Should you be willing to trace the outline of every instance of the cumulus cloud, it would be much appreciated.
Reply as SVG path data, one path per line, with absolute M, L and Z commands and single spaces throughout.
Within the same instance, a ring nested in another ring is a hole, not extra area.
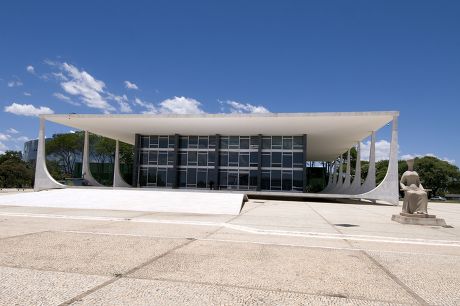
M 129 106 L 129 101 L 126 95 L 121 96 L 110 94 L 109 96 L 112 100 L 116 101 L 119 105 L 120 112 L 125 113 L 131 113 L 132 111 L 132 109 L 130 105 Z
M 134 100 L 134 104 L 144 108 L 145 110 L 141 112 L 144 114 L 157 114 L 158 112 L 158 111 L 154 104 L 149 102 L 144 101 L 136 97 Z
M 32 65 L 28 65 L 26 68 L 26 71 L 32 74 L 35 74 L 35 70 L 33 66 Z
M 0 133 L 0 141 L 8 141 L 11 137 L 10 135 L 2 133 Z
M 159 104 L 160 107 L 159 112 L 165 114 L 201 114 L 205 112 L 201 108 L 201 103 L 195 99 L 183 97 L 172 97 L 174 98 L 167 99 L 163 101 Z
M 19 132 L 19 131 L 13 128 L 9 128 L 7 131 L 7 133 L 12 134 L 18 134 Z
M 31 93 L 27 92 L 22 93 L 25 95 L 23 96 L 31 96 Z
M 4 154 L 7 149 L 8 149 L 6 145 L 0 141 L 0 154 Z
M 137 85 L 136 84 L 126 80 L 125 82 L 124 80 L 125 87 L 128 89 L 138 90 L 139 89 Z
M 258 106 L 247 103 L 241 103 L 236 101 L 228 100 L 226 101 L 219 101 L 222 107 L 223 112 L 224 111 L 228 108 L 229 113 L 269 113 L 269 110 L 263 106 L 259 105 Z
M 15 139 L 17 140 L 15 141 L 24 142 L 31 140 L 26 136 L 21 136 Z
M 96 79 L 84 70 L 80 70 L 76 67 L 70 64 L 64 62 L 64 63 L 58 65 L 65 75 L 68 80 L 63 80 L 60 84 L 65 93 L 78 97 L 87 107 L 99 109 L 105 112 L 115 111 L 115 108 L 107 102 L 106 98 L 103 96 L 105 84 L 104 82 Z
M 80 106 L 81 104 L 72 100 L 71 98 L 61 93 L 53 93 L 53 96 L 58 99 L 69 104 L 77 106 Z
M 454 165 L 455 164 L 455 160 L 454 159 L 450 159 L 446 157 L 440 157 L 432 153 L 428 153 L 424 154 L 406 154 L 401 156 L 401 159 L 406 160 L 413 159 L 418 157 L 419 158 L 426 157 L 424 156 L 434 157 L 447 162 Z
M 391 143 L 386 140 L 380 140 L 375 142 L 375 149 L 376 161 L 384 160 L 388 160 L 389 159 L 390 151 L 390 144 Z M 360 145 L 361 153 L 361 159 L 364 160 L 368 161 L 370 153 L 371 141 L 369 140 L 365 142 L 361 142 L 361 147 Z
M 54 112 L 53 110 L 49 108 L 44 106 L 36 107 L 34 105 L 28 104 L 24 104 L 12 103 L 11 105 L 7 106 L 5 106 L 4 111 L 7 112 L 17 115 L 30 116 L 38 116 L 42 114 L 53 114 Z
M 11 88 L 12 87 L 18 87 L 23 85 L 22 81 L 21 81 L 18 79 L 14 80 L 12 80 L 7 82 L 7 86 Z

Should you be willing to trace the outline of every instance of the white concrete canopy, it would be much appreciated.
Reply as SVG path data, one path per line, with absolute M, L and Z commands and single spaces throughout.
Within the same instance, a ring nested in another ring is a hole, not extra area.
M 153 135 L 170 135 L 174 134 L 191 135 L 210 135 L 214 134 L 229 135 L 299 135 L 308 134 L 307 160 L 312 161 L 320 160 L 325 161 L 331 161 L 354 145 L 358 141 L 367 137 L 370 131 L 375 131 L 381 128 L 391 121 L 400 112 L 392 111 L 385 112 L 344 112 L 322 113 L 277 113 L 255 114 L 208 114 L 182 115 L 118 114 L 101 115 L 95 114 L 60 114 L 44 115 L 40 117 L 53 122 L 125 142 L 130 144 L 134 144 L 136 134 Z

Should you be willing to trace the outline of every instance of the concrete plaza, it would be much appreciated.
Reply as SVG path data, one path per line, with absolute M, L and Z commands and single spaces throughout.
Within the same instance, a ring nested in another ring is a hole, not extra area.
M 449 227 L 428 227 L 400 224 L 390 220 L 392 214 L 399 213 L 402 207 L 334 203 L 249 200 L 239 216 L 160 213 L 127 211 L 71 209 L 36 207 L 0 206 L 0 305 L 169 305 L 266 304 L 289 305 L 320 305 L 324 304 L 371 305 L 418 304 L 460 305 L 460 204 L 429 203 L 429 212 L 445 219 Z

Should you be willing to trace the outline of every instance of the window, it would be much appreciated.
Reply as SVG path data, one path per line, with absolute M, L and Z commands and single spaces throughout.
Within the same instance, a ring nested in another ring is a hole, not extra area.
M 199 152 L 198 155 L 198 166 L 207 166 L 207 152 Z
M 258 152 L 250 152 L 250 167 L 257 167 L 258 165 Z
M 281 188 L 281 171 L 279 170 L 272 170 L 271 173 L 271 190 L 280 190 Z
M 271 167 L 281 167 L 281 152 L 272 152 L 272 160 Z
M 149 148 L 149 136 L 142 136 L 141 139 L 141 148 Z
M 303 137 L 301 136 L 294 136 L 293 139 L 293 149 L 303 149 Z
M 229 149 L 239 149 L 239 136 L 230 136 L 229 139 Z
M 219 154 L 220 162 L 220 166 L 228 166 L 228 152 L 220 152 Z
M 259 145 L 259 136 L 251 136 L 250 139 L 250 148 L 253 149 L 258 149 Z
M 238 152 L 229 152 L 229 164 L 227 165 L 232 166 L 238 166 Z
M 247 172 L 239 172 L 239 187 L 242 189 L 248 189 L 249 181 L 249 173 Z
M 182 149 L 184 149 L 188 148 L 188 137 L 186 136 L 181 136 L 180 139 L 179 143 L 179 147 Z
M 284 152 L 283 155 L 282 167 L 285 168 L 292 168 L 292 153 L 288 153 Z
M 179 154 L 179 164 L 182 166 L 187 166 L 187 154 L 186 152 L 182 152 L 180 153 Z
M 262 167 L 270 167 L 271 165 L 271 154 L 269 153 L 262 153 Z
M 272 139 L 272 149 L 281 149 L 282 147 L 282 137 L 280 136 L 273 136 Z
M 240 144 L 239 148 L 242 149 L 249 149 L 249 137 L 244 137 L 246 138 L 241 137 L 240 140 Z
M 187 187 L 195 187 L 196 185 L 196 174 L 197 170 L 194 168 L 188 168 L 187 171 Z
M 303 152 L 293 152 L 293 167 L 303 167 Z
M 207 149 L 208 147 L 208 137 L 206 136 L 200 136 L 199 139 L 199 146 L 197 146 L 201 149 Z
M 198 136 L 189 136 L 189 141 L 188 148 L 197 148 L 198 146 Z
M 153 167 L 149 167 L 151 168 L 148 168 L 148 184 L 156 184 L 156 182 L 157 168 Z
M 160 136 L 159 139 L 159 148 L 168 148 L 169 138 L 168 136 Z
M 292 171 L 283 171 L 282 174 L 282 190 L 288 191 L 292 190 Z
M 254 170 L 251 170 L 249 174 L 249 185 L 252 186 L 257 186 L 257 177 L 258 171 Z
M 224 136 L 222 137 L 220 137 L 220 149 L 228 149 L 228 137 Z
M 168 161 L 167 162 L 168 156 L 168 152 L 166 151 L 159 151 L 158 158 L 158 165 L 167 165 Z
M 148 147 L 153 148 L 158 148 L 159 143 L 158 136 L 150 136 L 150 146 Z
M 166 176 L 167 172 L 166 168 L 159 168 L 157 172 L 157 186 L 160 187 L 165 187 L 166 185 L 167 178 Z
M 270 190 L 270 171 L 262 171 L 261 176 L 261 189 L 264 190 Z
M 189 151 L 188 154 L 188 166 L 194 165 L 195 167 L 197 164 L 197 152 L 195 151 Z
M 175 147 L 175 143 L 176 139 L 175 138 L 177 137 L 173 136 L 169 136 L 169 148 L 173 148 Z
M 158 152 L 156 151 L 149 151 L 148 154 L 149 155 L 148 158 L 148 163 L 151 165 L 156 165 L 158 162 Z
M 197 187 L 200 188 L 206 188 L 207 184 L 207 170 L 205 169 L 199 169 L 197 175 Z
M 298 190 L 302 191 L 303 187 L 303 171 L 301 170 L 296 170 L 294 171 L 293 172 L 293 188 L 294 190 Z
M 223 171 L 221 170 L 219 174 L 219 178 L 220 182 L 219 183 L 221 187 L 227 186 L 227 171 Z
M 286 150 L 292 150 L 292 137 L 283 137 L 283 149 Z
M 262 149 L 271 149 L 271 137 L 263 137 L 262 140 Z
M 249 167 L 249 154 L 247 153 L 240 153 L 239 158 L 239 167 Z

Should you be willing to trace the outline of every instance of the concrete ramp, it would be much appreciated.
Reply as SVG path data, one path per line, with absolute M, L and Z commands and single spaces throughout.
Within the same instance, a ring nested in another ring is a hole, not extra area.
M 119 210 L 158 212 L 188 213 L 209 214 L 223 214 L 238 215 L 242 207 L 245 196 L 243 193 L 234 193 L 212 192 L 159 190 L 135 189 L 67 188 L 36 192 L 26 193 L 20 193 L 0 196 L 0 205 L 67 208 Z

